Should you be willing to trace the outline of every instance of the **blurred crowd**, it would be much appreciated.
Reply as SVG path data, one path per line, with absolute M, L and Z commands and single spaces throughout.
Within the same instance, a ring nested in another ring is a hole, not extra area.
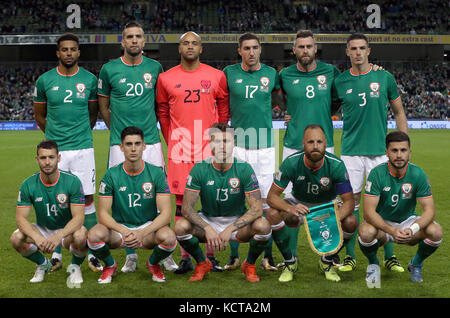
M 39 0 L 12 0 L 0 2 L 1 15 L 0 28 L 2 34 L 47 33 L 60 33 L 66 31 L 66 21 L 72 12 L 67 12 L 68 4 L 75 3 L 81 7 L 81 29 L 76 31 L 82 33 L 102 32 L 107 33 L 118 32 L 127 21 L 137 20 L 143 24 L 145 30 L 150 33 L 169 32 L 177 33 L 189 30 L 201 32 L 226 33 L 252 31 L 258 33 L 283 32 L 294 32 L 299 29 L 310 29 L 316 33 L 355 32 L 425 34 L 449 33 L 449 10 L 450 2 L 438 0 L 414 0 L 404 1 L 384 0 L 376 1 L 380 8 L 380 28 L 368 28 L 366 21 L 373 11 L 367 12 L 367 8 L 373 1 L 364 1 L 350 0 L 346 1 L 328 0 L 304 1 L 286 0 L 278 1 L 256 0 L 222 0 L 218 1 L 200 0 L 126 0 L 99 0 L 95 1 L 81 0 L 61 0 L 57 1 Z
M 406 114 L 408 119 L 432 119 L 449 120 L 450 114 L 450 84 L 448 80 L 450 69 L 447 64 L 422 64 L 406 63 L 396 67 L 389 65 L 385 67 L 395 76 L 402 99 Z M 33 96 L 34 84 L 38 77 L 55 65 L 19 65 L 3 65 L 0 69 L 0 120 L 33 120 Z M 102 64 L 90 63 L 82 66 L 98 76 Z M 274 120 L 283 119 L 285 113 L 278 107 L 273 109 L 272 116 Z M 226 65 L 210 63 L 213 66 L 221 69 Z M 393 115 L 389 112 L 389 119 L 393 119 Z M 273 65 L 279 70 L 283 67 Z M 343 65 L 339 65 L 341 70 L 345 69 Z M 168 66 L 164 65 L 164 69 L 168 69 Z M 336 118 L 340 118 L 339 113 Z

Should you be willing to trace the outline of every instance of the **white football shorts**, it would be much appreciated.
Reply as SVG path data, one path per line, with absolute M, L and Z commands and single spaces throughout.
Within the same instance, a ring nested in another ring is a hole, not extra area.
M 257 177 L 261 193 L 262 198 L 267 198 L 268 193 L 272 184 L 275 171 L 275 149 L 274 147 L 258 149 L 248 149 L 241 147 L 234 147 L 233 152 L 233 156 L 241 160 L 248 162 L 252 167 Z
M 342 155 L 341 158 L 345 165 L 347 170 L 352 188 L 355 194 L 362 192 L 363 187 L 365 179 L 368 177 L 371 170 L 378 165 L 388 161 L 387 155 L 375 156 L 350 156 Z
M 58 168 L 63 171 L 71 173 L 77 176 L 80 180 L 82 184 L 84 195 L 91 195 L 95 194 L 96 190 L 96 174 L 95 163 L 94 148 L 87 148 L 89 149 L 72 150 L 60 151 L 61 159 L 58 164 Z

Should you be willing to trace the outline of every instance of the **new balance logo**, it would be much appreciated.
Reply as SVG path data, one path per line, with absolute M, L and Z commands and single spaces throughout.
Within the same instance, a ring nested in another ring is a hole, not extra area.
M 119 189 L 120 193 L 122 191 L 126 191 L 127 189 L 127 187 L 125 186 L 121 187 Z
M 35 202 L 42 202 L 43 198 L 41 197 L 37 197 L 35 200 Z
M 305 180 L 305 176 L 300 176 L 296 179 L 298 180 L 302 181 L 300 180 Z
M 348 89 L 346 92 L 346 94 L 348 94 L 352 93 L 352 89 Z
M 389 187 L 385 187 L 384 186 L 383 191 L 389 191 L 392 189 Z
M 177 84 L 176 86 L 175 84 L 175 88 L 181 88 L 181 84 Z
M 59 87 L 60 86 L 54 86 L 54 88 L 53 86 L 51 90 L 54 91 L 58 91 Z
M 123 79 L 119 80 L 119 83 L 125 83 L 126 82 L 126 78 L 121 78 Z
M 206 185 L 214 185 L 214 180 L 210 180 L 209 182 L 208 180 Z
M 237 83 L 242 83 L 243 79 L 238 79 L 234 82 Z
M 299 83 L 299 79 L 295 79 L 292 83 L 294 85 Z

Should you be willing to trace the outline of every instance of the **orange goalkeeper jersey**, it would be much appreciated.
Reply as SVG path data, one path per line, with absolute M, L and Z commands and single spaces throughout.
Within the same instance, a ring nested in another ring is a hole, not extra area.
M 216 122 L 228 122 L 230 115 L 226 75 L 221 71 L 205 64 L 200 63 L 199 67 L 192 71 L 184 70 L 180 64 L 159 75 L 157 83 L 157 113 L 161 126 L 162 132 L 168 146 L 168 159 L 180 162 L 196 162 L 204 160 L 211 155 L 209 147 L 208 129 Z

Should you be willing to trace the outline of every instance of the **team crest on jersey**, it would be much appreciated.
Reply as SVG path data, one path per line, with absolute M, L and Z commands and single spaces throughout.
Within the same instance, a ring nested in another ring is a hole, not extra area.
M 142 184 L 142 188 L 145 193 L 144 192 L 143 198 L 145 199 L 152 198 L 153 196 L 152 192 L 151 194 L 153 188 L 153 184 L 150 182 L 145 182 Z
M 66 194 L 62 193 L 58 194 L 57 194 L 56 198 L 59 204 L 59 207 L 62 208 L 66 208 L 68 207 L 68 203 L 67 201 L 68 199 Z
M 84 83 L 77 83 L 76 86 L 77 94 L 77 98 L 85 98 L 85 94 L 86 86 Z
M 203 93 L 210 93 L 211 83 L 211 81 L 209 80 L 201 80 L 201 84 L 200 82 L 202 88 L 201 91 Z
M 412 184 L 408 183 L 403 183 L 401 187 L 403 193 L 402 195 L 402 199 L 407 199 L 412 197 L 412 188 L 413 188 Z
M 145 82 L 144 86 L 147 88 L 151 88 L 153 87 L 152 82 L 151 84 L 153 78 L 151 73 L 144 73 L 143 76 Z
M 380 84 L 376 82 L 372 82 L 371 84 L 370 82 L 369 88 L 371 89 L 370 96 L 370 97 L 374 97 L 378 98 L 379 96 L 379 94 Z
M 260 91 L 264 92 L 268 92 L 269 90 L 270 79 L 267 77 L 261 77 L 260 80 L 260 82 L 262 86 L 260 87 Z
M 323 177 L 320 179 L 320 183 L 321 185 L 323 190 L 328 190 L 330 185 L 330 179 L 327 177 Z
M 236 178 L 234 177 L 229 179 L 229 183 L 232 188 L 236 188 L 240 185 L 240 181 L 239 178 Z
M 327 89 L 327 77 L 324 75 L 320 75 L 318 76 L 317 77 L 318 85 L 318 89 L 325 90 L 323 89 Z

